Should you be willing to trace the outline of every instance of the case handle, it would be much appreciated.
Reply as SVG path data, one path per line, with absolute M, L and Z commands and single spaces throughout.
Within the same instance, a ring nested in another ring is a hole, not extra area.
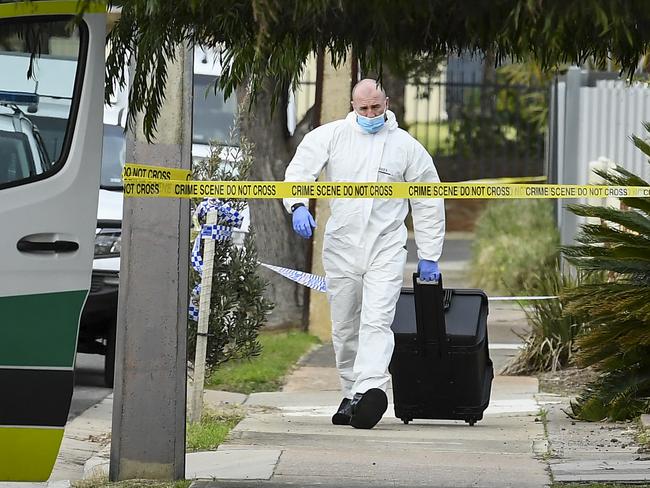
M 442 274 L 437 282 L 423 281 L 419 279 L 419 273 L 413 273 L 414 296 L 416 311 L 416 323 L 417 339 L 422 355 L 426 350 L 427 337 L 433 333 L 437 338 L 439 349 L 440 356 L 448 354 L 448 349 L 445 316 L 445 311 L 449 308 L 453 294 L 453 290 L 443 290 Z M 429 316 L 433 320 L 426 320 Z

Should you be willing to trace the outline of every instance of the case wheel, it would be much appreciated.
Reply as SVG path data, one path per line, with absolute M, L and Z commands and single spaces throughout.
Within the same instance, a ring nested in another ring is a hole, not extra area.
M 408 424 L 410 424 L 408 423 L 414 419 L 408 418 L 402 418 L 403 423 L 407 425 Z
M 469 424 L 469 426 L 474 426 L 477 420 L 475 417 L 471 417 L 467 419 L 465 419 L 465 422 Z

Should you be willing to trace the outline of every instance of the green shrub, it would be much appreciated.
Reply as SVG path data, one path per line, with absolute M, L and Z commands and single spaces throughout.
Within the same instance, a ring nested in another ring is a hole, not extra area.
M 206 369 L 210 372 L 226 361 L 256 356 L 260 351 L 258 335 L 274 305 L 264 296 L 267 283 L 258 273 L 259 263 L 252 225 L 240 247 L 231 239 L 215 241 L 215 247 L 206 356 Z M 233 181 L 244 180 L 248 178 L 253 161 L 252 146 L 245 138 L 240 138 L 238 146 L 211 145 L 210 157 L 194 164 L 193 174 L 196 179 L 204 180 Z M 188 324 L 188 357 L 194 360 L 196 348 L 197 330 L 197 322 L 190 320 Z M 242 200 L 222 199 L 221 203 L 241 212 L 247 203 Z M 194 269 L 190 269 L 190 289 L 194 290 L 201 278 Z M 216 224 L 229 225 L 224 216 L 218 215 Z M 198 305 L 199 297 L 194 296 L 194 303 Z M 195 227 L 202 223 L 196 218 Z
M 558 256 L 559 236 L 553 217 L 551 202 L 544 200 L 495 200 L 489 202 L 476 224 L 471 264 L 471 278 L 475 286 L 486 289 L 492 293 L 541 293 L 540 284 L 536 277 L 546 268 L 554 266 Z
M 566 300 L 563 293 L 590 278 L 579 278 L 568 272 L 562 273 L 558 259 L 553 266 L 544 268 L 539 274 L 535 275 L 532 285 L 536 293 L 546 296 L 557 296 L 557 299 L 541 300 L 536 300 L 528 304 L 522 304 L 522 308 L 526 314 L 531 330 L 527 336 L 521 337 L 524 343 L 522 350 L 504 369 L 501 373 L 514 375 L 523 374 L 531 374 L 562 369 L 570 365 L 575 351 L 575 341 L 582 328 L 582 323 L 578 317 L 566 312 Z
M 584 331 L 579 338 L 577 360 L 581 366 L 592 366 L 599 374 L 598 378 L 589 384 L 584 393 L 571 405 L 573 417 L 595 421 L 607 418 L 613 420 L 629 419 L 650 410 L 650 198 L 622 198 L 621 202 L 627 207 L 621 209 L 597 206 L 576 205 L 569 208 L 577 215 L 599 219 L 601 223 L 583 225 L 577 238 L 578 244 L 562 250 L 577 268 L 585 272 L 606 274 L 609 279 L 593 284 L 583 284 L 565 294 L 568 301 L 568 311 L 581 317 L 585 323 Z M 612 185 L 635 186 L 650 186 L 647 182 L 618 166 L 613 172 L 598 174 Z M 650 145 L 635 136 L 634 142 L 646 155 L 650 156 Z M 650 124 L 646 124 L 646 130 L 650 131 Z

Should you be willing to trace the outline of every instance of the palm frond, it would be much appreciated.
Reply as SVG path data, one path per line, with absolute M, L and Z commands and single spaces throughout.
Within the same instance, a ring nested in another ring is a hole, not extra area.
M 629 368 L 618 369 L 613 372 L 604 374 L 590 385 L 571 405 L 571 416 L 582 420 L 599 421 L 607 419 L 615 421 L 629 419 L 647 411 L 650 406 L 650 372 L 647 367 L 638 365 Z M 643 351 L 648 356 L 649 350 Z
M 562 251 L 568 260 L 583 272 L 598 273 L 608 272 L 608 280 L 594 284 L 584 284 L 565 291 L 563 297 L 567 303 L 565 310 L 585 322 L 575 342 L 577 347 L 576 360 L 579 365 L 592 367 L 601 374 L 571 405 L 571 415 L 584 420 L 627 419 L 647 411 L 650 402 L 650 198 L 625 198 L 620 201 L 629 208 L 621 209 L 581 205 L 573 205 L 568 208 L 577 215 L 600 219 L 602 224 L 589 224 L 582 226 L 577 245 L 565 247 Z M 618 165 L 614 170 L 597 172 L 608 184 L 624 186 L 649 186 L 646 181 Z M 650 144 L 635 136 L 633 140 L 637 147 L 650 157 Z M 645 124 L 646 130 L 650 131 L 650 124 Z
M 632 231 L 648 236 L 650 236 L 650 219 L 643 215 L 637 212 L 621 210 L 610 207 L 603 207 L 575 204 L 566 206 L 571 212 L 579 216 L 599 218 L 603 220 L 618 224 Z
M 604 245 L 615 244 L 628 244 L 632 246 L 642 246 L 640 247 L 650 246 L 650 238 L 643 235 L 623 231 L 610 226 L 599 224 L 584 224 L 581 229 L 581 233 L 577 236 L 576 240 L 581 243 L 586 244 L 593 244 L 600 243 Z

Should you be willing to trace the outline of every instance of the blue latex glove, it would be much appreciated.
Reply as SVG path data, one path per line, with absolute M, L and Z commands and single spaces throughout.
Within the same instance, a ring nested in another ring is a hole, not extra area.
M 315 228 L 316 224 L 313 218 L 308 209 L 304 206 L 300 206 L 294 210 L 292 214 L 293 228 L 296 233 L 305 239 L 309 239 L 312 235 L 312 227 Z
M 421 259 L 418 264 L 418 270 L 420 279 L 424 281 L 439 281 L 440 275 L 438 264 L 436 261 Z

